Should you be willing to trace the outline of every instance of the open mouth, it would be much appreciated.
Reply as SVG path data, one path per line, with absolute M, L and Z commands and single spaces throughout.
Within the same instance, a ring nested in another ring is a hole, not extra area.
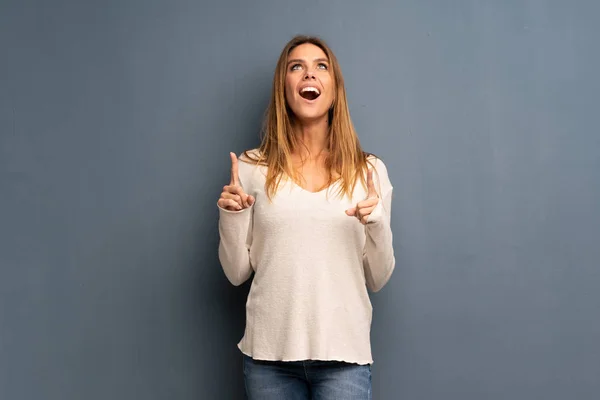
M 320 95 L 321 94 L 319 90 L 315 87 L 305 87 L 300 90 L 300 96 L 305 99 L 309 100 L 313 100 L 317 99 Z

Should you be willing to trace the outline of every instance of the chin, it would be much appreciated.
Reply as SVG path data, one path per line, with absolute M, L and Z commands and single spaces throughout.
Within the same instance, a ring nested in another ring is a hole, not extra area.
M 309 110 L 302 109 L 298 110 L 294 110 L 294 114 L 296 119 L 301 122 L 312 122 L 317 121 L 323 119 L 327 119 L 328 115 L 328 110 L 322 111 L 323 110 L 316 111 L 318 110 Z

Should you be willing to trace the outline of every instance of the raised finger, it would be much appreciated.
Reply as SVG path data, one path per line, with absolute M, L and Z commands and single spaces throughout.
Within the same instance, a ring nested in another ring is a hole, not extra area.
M 239 184 L 239 179 L 238 162 L 237 158 L 235 154 L 236 153 L 231 152 L 230 154 L 231 160 L 231 174 L 230 185 L 234 185 L 238 186 Z
M 377 198 L 378 196 L 377 192 L 375 188 L 373 177 L 373 170 L 374 169 L 370 168 L 367 173 L 367 180 L 368 198 Z

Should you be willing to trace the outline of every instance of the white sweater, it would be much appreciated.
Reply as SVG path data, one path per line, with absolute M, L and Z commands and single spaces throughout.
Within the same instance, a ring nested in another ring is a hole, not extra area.
M 352 201 L 335 193 L 336 183 L 329 189 L 314 193 L 302 188 L 290 180 L 283 182 L 271 203 L 265 194 L 266 167 L 244 162 L 241 156 L 239 164 L 240 183 L 246 193 L 255 197 L 255 203 L 252 207 L 239 211 L 229 211 L 219 207 L 219 258 L 226 276 L 233 285 L 240 285 L 254 275 L 246 306 L 246 324 L 245 333 L 238 346 L 243 353 L 258 360 L 334 360 L 365 364 L 372 363 L 370 336 L 372 309 L 367 290 L 379 291 L 390 278 L 395 265 L 390 216 L 393 189 L 384 164 L 380 159 L 373 159 L 375 166 L 374 180 L 380 199 L 366 226 L 361 224 L 356 217 L 348 216 L 345 211 L 367 197 L 367 192 L 360 183 L 356 185 Z

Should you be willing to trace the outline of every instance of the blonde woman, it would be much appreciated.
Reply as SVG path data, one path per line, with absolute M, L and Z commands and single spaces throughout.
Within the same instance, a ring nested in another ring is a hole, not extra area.
M 220 241 L 219 256 L 224 272 L 232 284 L 240 285 L 254 275 L 247 301 L 245 333 L 238 346 L 243 354 L 246 390 L 250 400 L 293 399 L 324 399 L 371 400 L 371 356 L 370 334 L 372 309 L 367 290 L 378 291 L 388 282 L 395 265 L 390 219 L 392 187 L 385 165 L 380 159 L 362 150 L 350 118 L 341 70 L 333 53 L 324 41 L 314 37 L 296 36 L 284 47 L 276 67 L 271 99 L 266 118 L 262 143 L 259 148 L 244 152 L 239 159 L 231 153 L 231 179 L 218 200 Z

